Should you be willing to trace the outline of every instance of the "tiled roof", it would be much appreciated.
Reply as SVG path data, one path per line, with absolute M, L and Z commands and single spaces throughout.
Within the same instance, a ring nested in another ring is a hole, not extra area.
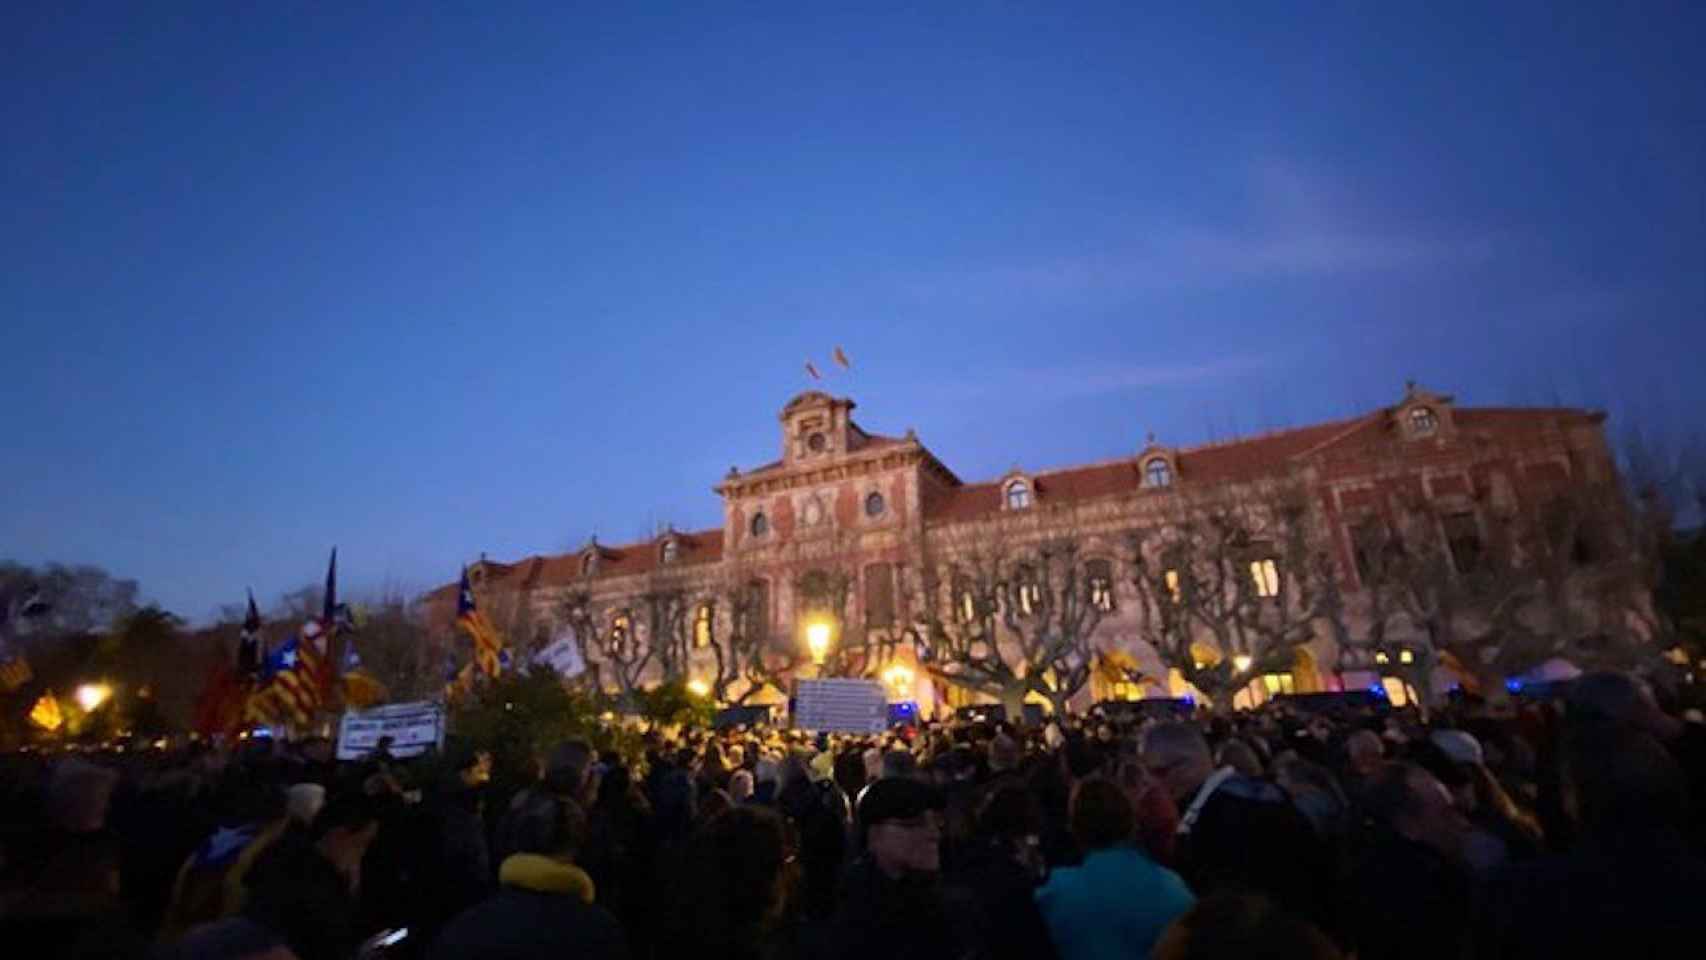
M 1172 450 L 1180 483 L 1217 483 L 1255 477 L 1288 460 L 1302 460 L 1325 454 L 1339 446 L 1365 443 L 1383 434 L 1392 409 L 1384 408 L 1362 416 L 1279 431 L 1233 441 Z M 1089 499 L 1140 490 L 1142 481 L 1138 456 L 1115 461 L 1030 474 L 1036 485 L 1036 496 L 1041 503 Z M 1545 417 L 1557 416 L 1581 422 L 1597 422 L 1598 414 L 1579 410 L 1503 408 L 1455 408 L 1452 413 L 1460 429 L 1503 429 L 1534 426 Z M 1001 483 L 988 482 L 964 485 L 944 492 L 929 512 L 931 522 L 958 522 L 1001 510 Z
M 570 585 L 581 580 L 584 551 L 565 554 L 532 556 L 510 564 L 485 561 L 485 585 L 519 590 Z M 662 538 L 622 545 L 597 545 L 601 556 L 594 578 L 599 579 L 647 573 L 662 568 Z M 675 533 L 680 545 L 679 557 L 670 567 L 695 565 L 714 562 L 722 557 L 723 533 L 721 528 L 707 530 Z M 430 603 L 444 596 L 454 598 L 456 584 L 452 583 L 435 589 L 422 598 Z

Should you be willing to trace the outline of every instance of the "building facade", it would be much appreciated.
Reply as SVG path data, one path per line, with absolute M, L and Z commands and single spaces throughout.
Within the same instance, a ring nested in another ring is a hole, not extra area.
M 732 469 L 712 488 L 722 501 L 723 524 L 615 546 L 592 541 L 578 552 L 472 566 L 480 603 L 522 652 L 559 640 L 576 642 L 598 683 L 614 691 L 676 678 L 730 701 L 759 702 L 783 697 L 791 677 L 816 674 L 876 675 L 927 710 L 970 699 L 1069 703 L 1181 692 L 1258 701 L 1269 692 L 1319 690 L 1375 682 L 1402 698 L 1444 666 L 1467 673 L 1498 666 L 1490 656 L 1465 668 L 1461 655 L 1471 641 L 1556 633 L 1605 634 L 1605 610 L 1560 611 L 1536 600 L 1503 626 L 1468 601 L 1470 580 L 1489 599 L 1502 590 L 1546 593 L 1544 529 L 1561 504 L 1587 502 L 1581 491 L 1614 489 L 1618 479 L 1599 413 L 1572 409 L 1475 408 L 1411 384 L 1396 403 L 1355 417 L 1221 443 L 1181 447 L 1150 441 L 1110 461 L 965 481 L 909 430 L 898 436 L 869 432 L 853 420 L 854 402 L 815 391 L 794 396 L 779 413 L 779 460 L 749 469 Z M 434 617 L 449 620 L 456 588 L 448 584 L 425 598 Z

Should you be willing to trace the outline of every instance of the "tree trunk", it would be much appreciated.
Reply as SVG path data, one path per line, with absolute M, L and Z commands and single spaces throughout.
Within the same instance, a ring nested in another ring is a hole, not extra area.
M 1026 685 L 1021 682 L 1017 684 L 1005 687 L 1000 694 L 1000 702 L 1005 710 L 1010 721 L 1017 722 L 1023 717 L 1023 707 L 1028 689 Z

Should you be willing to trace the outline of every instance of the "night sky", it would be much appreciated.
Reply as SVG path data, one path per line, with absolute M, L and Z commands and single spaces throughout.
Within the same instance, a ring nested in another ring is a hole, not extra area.
M 1706 407 L 1706 8 L 1697 3 L 1427 4 L 1224 5 L 1220 11 L 1144 15 L 1128 4 L 739 4 L 654 15 L 611 9 L 688 4 L 471 5 L 465 13 L 397 13 L 426 5 L 140 4 L 7 3 L 0 15 L 0 466 L 0 559 L 100 563 L 196 621 L 252 586 L 263 599 L 316 579 L 334 542 L 348 593 L 436 585 L 482 551 L 501 559 L 719 522 L 713 482 L 779 455 L 777 414 L 814 360 L 871 431 L 900 434 L 909 426 L 966 479 L 1131 454 L 1149 432 L 1180 446 L 1344 415 L 1396 400 L 1409 377 L 1475 405 L 1564 403 L 1609 409 L 1614 437 L 1634 423 L 1686 435 Z M 830 373 L 837 344 L 855 369 Z

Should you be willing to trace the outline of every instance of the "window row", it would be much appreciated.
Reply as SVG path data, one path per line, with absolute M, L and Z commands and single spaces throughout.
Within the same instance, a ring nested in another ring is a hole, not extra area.
M 1142 468 L 1142 485 L 1146 488 L 1155 489 L 1172 487 L 1173 481 L 1173 468 L 1168 459 L 1162 456 L 1154 456 L 1144 461 Z M 1020 477 L 1008 481 L 1003 488 L 1003 504 L 1007 510 L 1022 510 L 1030 508 L 1034 503 L 1033 483 L 1028 479 Z
M 866 517 L 874 519 L 884 516 L 887 511 L 887 500 L 881 492 L 872 491 L 866 495 L 863 501 L 863 510 Z M 753 514 L 748 524 L 748 532 L 752 538 L 761 538 L 767 536 L 771 529 L 771 522 L 767 513 L 761 510 Z M 807 500 L 802 512 L 802 519 L 807 526 L 813 526 L 822 521 L 825 517 L 821 502 L 815 499 Z

